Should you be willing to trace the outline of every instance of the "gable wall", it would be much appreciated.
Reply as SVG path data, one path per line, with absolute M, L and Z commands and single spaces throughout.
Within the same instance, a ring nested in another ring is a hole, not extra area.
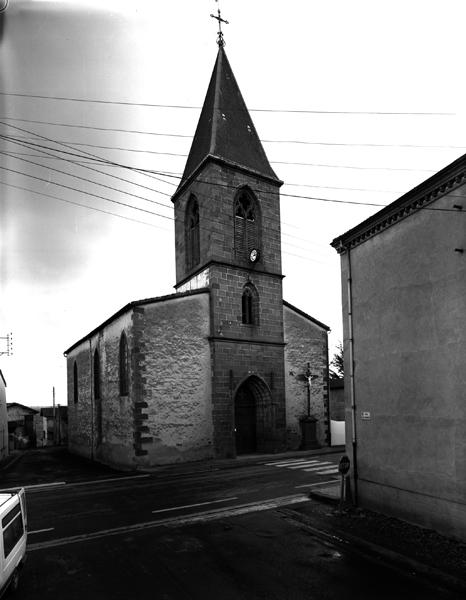
M 87 457 L 121 468 L 133 468 L 208 457 L 212 455 L 212 437 L 210 351 L 208 339 L 210 328 L 208 292 L 136 307 L 113 321 L 91 338 L 73 350 L 67 357 L 68 383 L 68 433 L 70 450 Z M 119 394 L 119 343 L 122 330 L 127 335 L 129 358 L 129 393 L 126 397 Z M 102 438 L 98 438 L 98 402 L 94 397 L 92 363 L 95 347 L 99 350 L 101 369 L 101 398 Z M 78 367 L 79 397 L 77 405 L 73 398 L 73 364 L 76 359 Z
M 211 357 L 208 337 L 210 333 L 209 292 L 199 294 L 141 307 L 135 326 L 135 335 L 138 340 L 138 352 L 136 358 L 140 380 L 135 383 L 140 387 L 138 417 L 136 417 L 136 438 L 139 431 L 141 441 L 141 453 L 138 461 L 140 465 L 162 464 L 213 457 L 213 432 L 211 398 Z
M 466 253 L 455 252 L 455 248 L 465 248 L 466 222 L 464 213 L 420 210 L 356 247 L 350 252 L 353 302 L 356 423 L 359 497 L 361 502 L 439 530 L 466 538 L 466 479 L 466 416 L 464 398 L 466 383 L 466 331 L 464 316 L 466 312 Z M 347 303 L 348 253 L 342 255 L 343 316 L 345 343 L 345 391 L 347 411 L 347 424 L 351 424 Z M 465 191 L 463 186 L 428 207 L 452 209 L 454 204 L 464 204 Z M 370 419 L 362 419 L 362 411 L 370 413 Z M 352 430 L 347 429 L 347 440 L 351 442 Z

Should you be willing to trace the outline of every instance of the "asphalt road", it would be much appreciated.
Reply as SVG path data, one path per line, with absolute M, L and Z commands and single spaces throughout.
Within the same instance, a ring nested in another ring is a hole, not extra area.
M 336 476 L 330 473 L 340 456 L 334 454 L 308 458 L 305 465 L 293 459 L 262 460 L 236 468 L 197 468 L 196 473 L 185 467 L 134 476 L 102 471 L 87 479 L 85 468 L 69 481 L 50 478 L 47 486 L 28 488 L 28 559 L 22 575 L 19 597 L 24 600 L 40 597 L 76 599 L 221 599 L 393 599 L 404 598 L 424 600 L 454 598 L 403 573 L 396 572 L 386 566 L 309 531 L 292 513 L 293 502 L 303 506 L 308 500 L 306 490 Z

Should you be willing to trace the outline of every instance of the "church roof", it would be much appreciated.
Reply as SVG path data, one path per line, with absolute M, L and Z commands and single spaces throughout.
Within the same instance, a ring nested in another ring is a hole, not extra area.
M 323 329 L 328 332 L 331 330 L 330 327 L 306 313 L 290 303 L 284 300 L 283 301 L 283 305 L 298 314 L 310 321 L 319 327 Z
M 85 341 L 91 338 L 120 316 L 133 309 L 144 305 L 158 303 L 172 300 L 209 292 L 209 288 L 206 287 L 184 292 L 177 292 L 172 294 L 133 301 L 127 304 L 90 332 L 64 351 L 64 355 L 65 357 L 73 350 Z
M 281 184 L 270 165 L 244 101 L 223 47 L 220 46 L 197 127 L 180 184 L 174 196 L 175 197 L 208 159 L 219 160 L 232 166 L 241 168 Z

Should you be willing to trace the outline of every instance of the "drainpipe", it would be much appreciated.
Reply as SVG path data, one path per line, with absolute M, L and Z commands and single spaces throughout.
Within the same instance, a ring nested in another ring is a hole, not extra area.
M 353 329 L 352 285 L 352 278 L 351 259 L 350 248 L 347 249 L 348 265 L 347 288 L 347 303 L 348 335 L 349 357 L 349 372 L 350 384 L 349 388 L 351 405 L 351 419 L 352 441 L 352 455 L 354 487 L 354 499 L 356 506 L 358 502 L 358 480 L 357 457 L 357 442 L 356 419 L 355 385 L 354 378 L 354 352 Z

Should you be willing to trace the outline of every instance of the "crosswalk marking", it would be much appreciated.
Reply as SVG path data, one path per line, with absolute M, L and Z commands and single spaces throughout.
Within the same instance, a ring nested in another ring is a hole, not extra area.
M 308 468 L 303 468 L 302 470 L 305 472 L 311 472 L 324 470 L 329 468 L 329 466 L 328 465 L 332 463 L 321 463 L 321 465 L 316 466 Z
M 288 468 L 293 469 L 295 469 L 300 468 L 318 466 L 327 465 L 333 464 L 329 462 L 312 461 L 308 461 L 310 462 L 306 462 L 299 466 L 293 466 Z
M 319 474 L 324 475 L 333 474 L 337 474 L 338 472 L 338 467 L 334 466 L 336 467 L 326 469 L 326 470 L 319 471 Z
M 302 464 L 307 461 L 304 460 L 306 459 L 298 459 L 300 460 L 284 461 L 280 461 L 268 463 L 263 463 L 267 466 L 274 466 L 281 467 L 288 466 L 296 464 Z
M 306 472 L 314 473 L 318 475 L 329 475 L 338 473 L 338 467 L 334 462 L 315 459 L 298 458 L 300 459 L 284 459 L 267 463 L 263 463 L 264 465 L 279 468 L 284 468 L 292 470 L 299 470 Z
M 293 469 L 301 469 L 304 467 L 310 467 L 313 465 L 318 465 L 320 461 L 316 460 L 306 460 L 298 465 L 294 465 L 291 467 L 288 468 Z

